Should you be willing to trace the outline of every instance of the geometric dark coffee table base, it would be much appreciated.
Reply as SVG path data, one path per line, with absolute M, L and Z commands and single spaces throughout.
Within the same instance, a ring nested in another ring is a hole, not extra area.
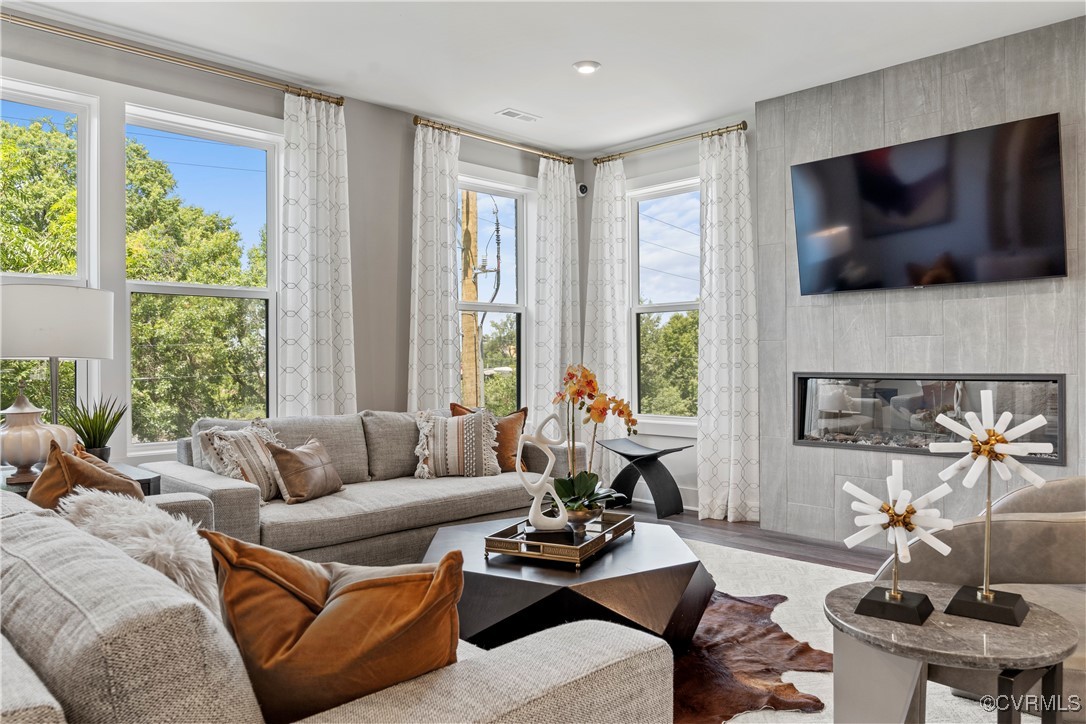
M 489 560 L 483 559 L 482 538 L 517 519 L 440 528 L 423 561 L 439 560 L 443 554 L 458 547 L 464 554 L 464 591 L 458 606 L 460 637 L 487 650 L 531 634 L 569 622 L 591 619 L 614 622 L 660 636 L 676 650 L 683 651 L 689 644 L 716 585 L 704 566 L 669 527 L 638 522 L 634 535 L 617 539 L 595 557 L 586 562 L 579 573 L 570 565 L 491 554 Z

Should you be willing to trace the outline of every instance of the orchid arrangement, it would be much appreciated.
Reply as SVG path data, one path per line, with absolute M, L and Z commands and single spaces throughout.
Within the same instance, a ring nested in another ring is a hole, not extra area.
M 556 404 L 565 404 L 564 421 L 566 431 L 569 478 L 556 478 L 554 482 L 556 490 L 568 510 L 594 509 L 599 507 L 599 503 L 623 496 L 609 488 L 598 488 L 598 475 L 592 472 L 596 437 L 599 424 L 603 423 L 610 414 L 624 421 L 627 434 L 637 434 L 637 422 L 627 401 L 601 392 L 596 375 L 583 365 L 569 365 L 563 377 L 561 388 L 552 401 Z M 576 469 L 575 446 L 578 417 L 583 415 L 580 420 L 581 425 L 592 424 L 592 431 L 587 468 L 579 473 Z

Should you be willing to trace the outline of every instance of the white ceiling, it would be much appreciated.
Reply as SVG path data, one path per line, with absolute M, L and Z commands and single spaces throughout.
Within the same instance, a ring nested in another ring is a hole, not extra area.
M 325 90 L 581 156 L 628 146 L 636 142 L 753 114 L 754 102 L 1084 14 L 1083 2 L 831 3 L 441 2 L 13 2 L 16 9 Z M 581 59 L 599 60 L 603 68 L 593 76 L 579 76 L 570 65 Z M 494 115 L 507 106 L 542 117 L 531 124 Z

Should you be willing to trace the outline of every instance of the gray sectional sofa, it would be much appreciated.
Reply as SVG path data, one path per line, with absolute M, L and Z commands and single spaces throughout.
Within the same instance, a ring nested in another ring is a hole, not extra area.
M 10 492 L 0 492 L 0 585 L 3 591 L 0 696 L 0 720 L 7 724 L 46 724 L 68 722 L 207 722 L 256 723 L 264 721 L 239 652 L 226 628 L 207 608 L 160 573 L 136 561 L 111 544 L 83 532 L 53 512 L 43 510 Z M 617 624 L 585 621 L 557 627 L 486 652 L 460 641 L 457 663 L 313 716 L 305 722 L 534 722 L 539 721 L 668 722 L 672 714 L 672 653 L 665 641 Z M 195 502 L 192 512 L 201 513 L 200 501 L 174 500 L 182 506 Z
M 215 529 L 239 539 L 281 550 L 315 561 L 371 565 L 388 565 L 419 562 L 439 526 L 512 517 L 525 513 L 531 500 L 515 472 L 480 478 L 415 479 L 417 427 L 411 413 L 366 411 L 350 415 L 271 418 L 266 423 L 288 447 L 304 444 L 311 435 L 322 441 L 345 484 L 344 491 L 301 504 L 287 505 L 281 498 L 262 504 L 256 486 L 211 472 L 193 441 L 198 433 L 216 425 L 237 430 L 248 422 L 204 418 L 193 424 L 192 437 L 178 441 L 178 460 L 142 465 L 160 475 L 162 493 L 197 493 L 210 498 L 214 505 Z M 530 471 L 542 471 L 547 463 L 544 451 L 526 444 L 523 458 Z M 558 454 L 554 475 L 565 474 L 565 453 Z M 576 451 L 582 464 L 585 452 L 583 445 Z

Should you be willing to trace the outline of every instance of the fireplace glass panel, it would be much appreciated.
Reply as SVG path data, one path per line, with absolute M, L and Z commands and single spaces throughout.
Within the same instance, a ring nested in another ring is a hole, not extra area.
M 1063 431 L 1063 376 L 1026 376 L 1001 378 L 904 376 L 852 377 L 812 374 L 795 374 L 795 443 L 803 445 L 828 445 L 895 452 L 929 454 L 927 447 L 930 442 L 955 441 L 961 439 L 935 422 L 938 415 L 944 414 L 965 424 L 964 416 L 969 410 L 981 414 L 981 390 L 992 390 L 996 417 L 1006 410 L 1013 414 L 1012 427 L 1040 414 L 1047 418 L 1047 424 L 1018 440 L 1025 442 L 1050 442 L 1054 453 L 1029 455 L 1037 463 L 1064 464 Z

